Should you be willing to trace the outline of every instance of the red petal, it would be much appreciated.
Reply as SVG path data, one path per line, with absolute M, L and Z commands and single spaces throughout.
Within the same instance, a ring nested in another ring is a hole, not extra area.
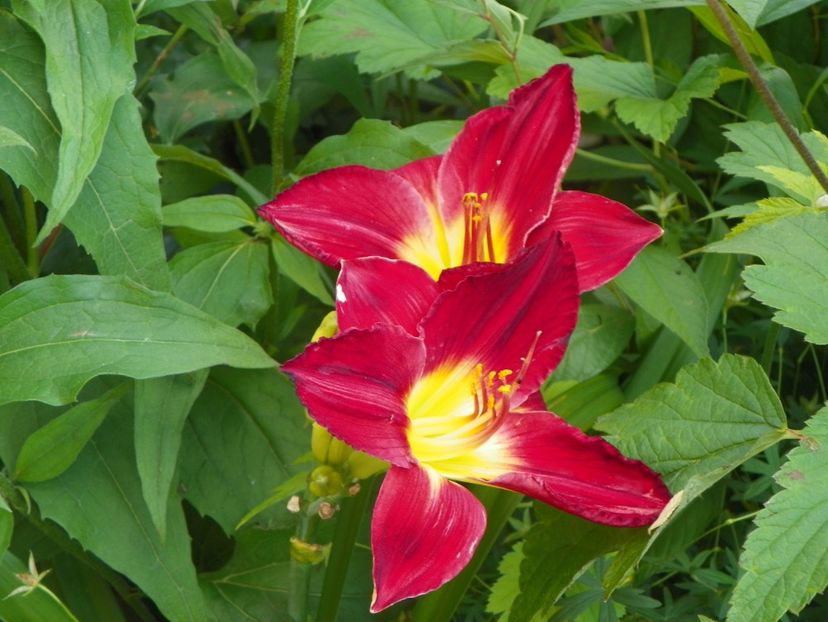
M 399 248 L 403 241 L 413 236 L 420 236 L 431 240 L 434 236 L 433 225 L 422 197 L 412 185 L 402 177 L 391 172 L 375 170 L 360 166 L 344 166 L 316 174 L 302 180 L 259 209 L 261 216 L 270 222 L 293 244 L 307 253 L 330 265 L 337 265 L 340 260 L 371 256 L 397 257 Z
M 505 268 L 504 264 L 499 264 L 487 262 L 475 262 L 477 263 L 467 264 L 442 271 L 438 280 L 437 285 L 440 292 L 444 292 L 456 288 L 458 284 L 470 276 L 476 276 L 500 271 Z
M 573 255 L 568 246 L 555 238 L 547 243 L 528 249 L 512 262 L 486 274 L 468 277 L 451 290 L 440 295 L 421 325 L 427 353 L 426 373 L 447 364 L 455 365 L 459 363 L 482 364 L 485 370 L 520 369 L 522 358 L 526 356 L 540 331 L 534 354 L 523 382 L 514 398 L 513 405 L 517 406 L 530 393 L 534 392 L 559 362 L 575 324 L 579 302 Z
M 391 324 L 400 326 L 412 335 L 417 335 L 417 326 L 433 303 L 438 293 L 437 285 L 425 271 L 409 263 L 377 257 L 371 257 L 344 262 L 337 284 L 336 304 L 339 329 L 343 331 L 353 328 L 367 329 L 376 324 Z
M 550 217 L 530 235 L 528 244 L 533 244 L 557 231 L 571 245 L 576 258 L 579 284 L 582 292 L 594 289 L 604 284 L 623 271 L 643 248 L 662 234 L 661 227 L 643 218 L 622 204 L 599 195 L 573 191 L 559 193 L 555 198 Z
M 401 177 L 408 181 L 418 192 L 421 196 L 426 204 L 431 204 L 436 206 L 438 202 L 438 198 L 437 178 L 439 169 L 443 156 L 439 155 L 414 161 L 402 167 L 392 170 L 392 173 Z
M 540 390 L 529 395 L 522 403 L 519 408 L 520 411 L 547 411 L 547 406 Z
M 431 469 L 414 466 L 408 468 L 392 467 L 386 475 L 379 493 L 372 518 L 371 537 L 374 561 L 373 572 L 375 593 L 370 612 L 375 613 L 401 600 L 435 590 L 456 576 L 470 560 L 485 530 L 486 516 L 482 505 L 469 491 L 459 485 L 444 479 Z
M 508 415 L 500 428 L 478 451 L 483 455 L 503 455 L 503 468 L 509 472 L 491 479 L 487 483 L 526 494 L 560 509 L 592 521 L 613 526 L 633 527 L 652 524 L 671 497 L 658 475 L 641 462 L 624 457 L 617 449 L 599 437 L 589 436 L 549 412 L 527 412 Z
M 489 109 L 470 118 L 445 155 L 440 169 L 439 180 L 444 214 L 449 221 L 462 214 L 462 197 L 465 192 L 489 193 L 489 204 L 502 211 L 509 230 L 509 257 L 514 256 L 524 246 L 528 232 L 544 220 L 549 213 L 553 197 L 574 154 L 580 130 L 580 123 L 572 81 L 572 71 L 568 65 L 556 65 L 543 76 L 514 91 L 507 106 Z
M 312 418 L 338 438 L 355 448 L 397 465 L 408 465 L 413 461 L 405 432 L 408 422 L 403 400 L 413 381 L 420 377 L 425 354 L 422 342 L 395 326 L 382 325 L 368 330 L 351 330 L 331 339 L 323 339 L 309 346 L 302 354 L 283 365 L 282 370 L 290 375 L 296 383 L 297 393 Z

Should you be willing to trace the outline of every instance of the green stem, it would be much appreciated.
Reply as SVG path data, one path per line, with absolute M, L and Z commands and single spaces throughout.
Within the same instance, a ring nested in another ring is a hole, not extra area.
M 233 121 L 233 126 L 244 164 L 247 169 L 253 168 L 255 165 L 255 161 L 247 136 L 238 120 Z
M 31 278 L 27 267 L 15 246 L 9 231 L 6 226 L 4 219 L 0 216 L 0 263 L 8 273 L 12 281 L 16 283 L 20 283 Z
M 316 622 L 335 622 L 337 617 L 339 604 L 343 590 L 348 568 L 361 523 L 370 503 L 374 479 L 363 482 L 362 489 L 356 497 L 344 500 L 343 505 L 338 517 L 336 529 L 328 561 L 316 616 Z
M 307 622 L 307 611 L 310 574 L 312 563 L 291 557 L 289 575 L 288 616 L 294 622 Z M 310 514 L 304 508 L 299 517 L 299 523 L 296 530 L 296 538 L 302 542 L 308 543 L 314 531 L 318 517 L 315 512 Z
M 413 611 L 413 622 L 448 622 L 451 618 L 486 557 L 498 538 L 508 519 L 522 499 L 521 495 L 491 487 L 474 487 L 473 491 L 475 495 L 484 505 L 487 515 L 487 528 L 472 560 L 460 574 L 438 590 L 418 599 Z
M 781 328 L 779 324 L 771 321 L 771 325 L 767 331 L 762 354 L 760 361 L 763 369 L 767 375 L 770 375 L 771 368 L 775 352 L 777 339 Z
M 17 248 L 20 253 L 26 253 L 25 238 L 25 228 L 11 180 L 6 174 L 0 173 L 0 199 L 4 208 L 2 212 L 10 231 L 11 236 L 15 242 Z
M 654 67 L 654 57 L 646 13 L 644 10 L 638 10 L 637 14 L 641 25 L 642 41 L 644 52 L 646 62 L 652 67 Z
M 753 85 L 760 97 L 800 156 L 826 193 L 828 193 L 828 178 L 820 167 L 813 155 L 804 143 L 762 76 L 738 34 L 725 8 L 719 0 L 707 0 L 707 4 L 722 27 L 737 58 L 746 70 Z
M 280 72 L 271 133 L 272 189 L 272 195 L 277 194 L 284 176 L 286 137 L 285 128 L 291 89 L 299 21 L 298 0 L 287 0 L 285 13 L 283 19 L 283 29 L 280 64 Z
M 4 473 L 0 472 L 0 494 L 18 515 L 22 517 L 47 538 L 63 551 L 90 568 L 106 582 L 132 610 L 138 620 L 142 622 L 152 622 L 157 619 L 146 606 L 143 601 L 135 597 L 135 591 L 122 576 L 97 559 L 86 554 L 79 544 L 67 536 L 65 532 L 50 522 L 45 521 L 30 506 L 11 480 Z
M 616 168 L 635 171 L 645 173 L 652 173 L 654 169 L 649 164 L 627 162 L 605 156 L 583 149 L 577 148 L 575 154 L 586 159 L 611 166 Z
M 138 97 L 145 89 L 149 83 L 150 79 L 154 76 L 157 71 L 188 30 L 187 25 L 181 24 L 171 38 L 160 52 L 139 82 L 134 90 L 135 97 Z
M 40 261 L 39 250 L 35 244 L 38 226 L 37 215 L 35 204 L 33 197 L 27 188 L 22 187 L 21 192 L 23 200 L 25 229 L 26 233 L 27 265 L 29 273 L 35 278 L 39 275 L 40 267 Z

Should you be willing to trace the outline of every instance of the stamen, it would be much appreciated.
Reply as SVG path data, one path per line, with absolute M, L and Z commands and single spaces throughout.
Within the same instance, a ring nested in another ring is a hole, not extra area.
M 522 360 L 523 360 L 521 368 L 515 380 L 514 384 L 519 386 L 522 382 L 533 357 L 536 346 L 543 331 L 537 331 L 533 341 L 526 355 Z

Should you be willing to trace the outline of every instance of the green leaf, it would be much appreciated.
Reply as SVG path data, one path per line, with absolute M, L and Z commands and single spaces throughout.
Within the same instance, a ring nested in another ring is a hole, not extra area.
M 133 74 L 135 21 L 129 0 L 108 1 L 105 7 L 95 0 L 16 0 L 13 4 L 16 13 L 40 35 L 46 50 L 46 77 L 52 104 L 61 127 L 57 178 L 52 192 L 46 221 L 39 235 L 38 242 L 42 241 L 64 217 L 80 194 L 85 180 L 98 160 L 116 101 L 128 91 Z
M 734 238 L 754 227 L 772 222 L 781 218 L 805 214 L 814 213 L 814 208 L 802 204 L 793 199 L 782 197 L 773 197 L 759 200 L 752 205 L 754 209 L 746 213 L 732 210 L 724 215 L 735 216 L 744 216 L 743 220 L 724 237 L 730 239 Z M 738 208 L 747 206 L 731 206 Z
M 623 453 L 642 460 L 662 475 L 673 490 L 680 490 L 692 478 L 725 468 L 729 470 L 786 436 L 787 426 L 783 408 L 764 371 L 755 359 L 726 354 L 716 363 L 707 358 L 680 370 L 674 385 L 665 383 L 657 385 L 631 403 L 598 420 L 596 427 L 612 435 L 612 440 Z
M 302 177 L 327 169 L 348 164 L 357 164 L 380 169 L 391 169 L 402 166 L 414 160 L 427 157 L 436 153 L 406 132 L 387 121 L 372 119 L 359 119 L 347 134 L 325 138 L 314 146 L 292 172 L 297 176 Z
M 542 394 L 550 410 L 570 423 L 584 430 L 589 430 L 598 417 L 614 410 L 626 401 L 624 394 L 619 387 L 617 377 L 608 373 L 600 374 L 581 382 L 573 381 L 549 382 L 542 388 Z
M 752 29 L 772 22 L 799 11 L 817 2 L 819 0 L 729 0 L 730 5 L 745 21 Z
M 580 0 L 555 0 L 555 11 L 550 18 L 540 24 L 542 26 L 561 23 L 587 17 L 594 17 L 634 11 L 678 7 L 704 4 L 704 0 L 591 0 L 587 2 Z
M 253 518 L 274 505 L 287 499 L 292 495 L 302 492 L 306 487 L 308 483 L 309 471 L 301 471 L 296 473 L 291 477 L 280 484 L 273 490 L 270 496 L 255 506 L 242 517 L 234 529 L 238 530 Z
M 705 250 L 718 253 L 745 253 L 759 256 L 766 265 L 750 265 L 743 270 L 743 278 L 747 287 L 754 292 L 754 297 L 776 310 L 774 320 L 783 325 L 805 333 L 805 339 L 816 344 L 828 344 L 828 212 L 821 210 L 782 218 L 754 227 L 735 237 L 709 245 Z
M 565 356 L 554 372 L 554 380 L 586 380 L 603 371 L 616 360 L 625 348 L 633 332 L 634 320 L 630 313 L 622 309 L 599 304 L 585 304 L 580 307 L 577 325 L 570 339 Z
M 298 250 L 287 242 L 281 237 L 275 237 L 272 242 L 271 249 L 276 263 L 280 271 L 303 289 L 325 304 L 330 306 L 334 304 L 332 293 L 333 286 L 322 264 Z
M 88 565 L 83 561 L 65 552 L 50 559 L 55 575 L 60 579 L 61 595 L 65 600 L 66 604 L 75 614 L 80 621 L 128 622 L 125 616 L 118 599 L 110 585 Z
M 519 541 L 512 549 L 503 556 L 498 567 L 499 578 L 492 586 L 488 597 L 485 612 L 495 614 L 502 614 L 498 619 L 505 622 L 514 602 L 520 592 L 519 580 L 520 566 L 525 557 L 523 551 L 523 542 Z
M 184 227 L 199 231 L 220 233 L 231 231 L 248 226 L 252 226 L 257 222 L 252 210 L 244 201 L 232 195 L 208 195 L 210 196 L 197 197 L 164 206 L 162 210 L 163 224 L 169 227 Z
M 719 69 L 720 57 L 713 55 L 697 58 L 687 70 L 671 95 L 665 99 L 657 97 L 626 97 L 618 99 L 616 103 L 616 112 L 623 121 L 633 124 L 642 132 L 663 143 L 670 137 L 679 121 L 687 115 L 691 100 L 697 98 L 710 98 L 719 86 Z
M 130 95 L 120 99 L 115 107 L 109 131 L 106 135 L 98 163 L 85 182 L 81 193 L 64 220 L 77 239 L 92 255 L 101 273 L 111 275 L 124 275 L 151 289 L 169 290 L 170 282 L 161 228 L 161 201 L 155 157 L 148 145 L 142 129 L 138 102 Z
M 11 541 L 14 523 L 13 513 L 11 509 L 4 498 L 0 495 L 0 557 L 2 557 L 6 552 Z
M 828 408 L 823 408 L 810 419 L 802 432 L 804 436 L 799 446 L 789 453 L 787 462 L 773 478 L 783 488 L 771 498 L 755 519 L 755 529 L 750 532 L 739 562 L 744 572 L 733 591 L 727 622 L 754 622 L 779 620 L 787 610 L 798 614 L 815 595 L 823 591 L 828 585 L 828 509 Z
M 27 140 L 9 128 L 0 125 L 0 149 L 16 147 L 24 147 L 30 150 L 36 156 L 37 152 Z
M 169 503 L 166 538 L 161 542 L 141 495 L 141 487 L 133 453 L 131 408 L 123 401 L 113 411 L 71 467 L 56 479 L 27 486 L 44 517 L 54 520 L 84 547 L 112 568 L 130 579 L 148 595 L 171 622 L 203 622 L 207 617 L 190 554 L 190 541 L 180 503 Z
M 77 618 L 70 613 L 61 603 L 57 602 L 42 590 L 36 590 L 25 595 L 17 595 L 10 598 L 5 597 L 10 593 L 23 585 L 18 575 L 29 572 L 26 564 L 10 552 L 6 552 L 0 559 L 0 593 L 3 597 L 0 601 L 0 618 L 9 622 L 78 622 Z
M 33 399 L 56 405 L 73 401 L 81 387 L 91 378 L 104 374 L 119 374 L 137 378 L 147 378 L 187 372 L 218 364 L 260 368 L 273 366 L 273 362 L 254 341 L 205 313 L 166 293 L 151 292 L 121 277 L 52 276 L 24 283 L 0 297 L 0 403 Z
M 153 117 L 162 139 L 169 143 L 174 142 L 191 129 L 208 122 L 239 119 L 253 108 L 255 103 L 227 74 L 218 55 L 211 52 L 207 52 L 193 58 L 179 66 L 171 79 L 156 82 L 150 96 L 155 103 Z
M 234 171 L 215 159 L 198 153 L 182 145 L 165 145 L 153 144 L 151 146 L 154 152 L 163 160 L 182 163 L 206 170 L 234 184 L 241 190 L 256 204 L 262 204 L 268 201 L 268 197 L 263 194 L 250 183 Z
M 615 281 L 622 291 L 644 310 L 662 323 L 689 345 L 698 356 L 706 356 L 708 352 L 707 299 L 698 278 L 685 262 L 662 248 L 650 246 L 643 251 Z
M 24 482 L 41 482 L 58 476 L 71 466 L 114 406 L 124 395 L 128 388 L 125 383 L 94 399 L 78 404 L 40 428 L 27 438 L 18 455 L 15 466 L 14 479 Z
M 188 499 L 201 513 L 213 517 L 229 535 L 247 511 L 269 496 L 275 488 L 304 468 L 294 462 L 309 451 L 310 429 L 304 410 L 298 401 L 291 383 L 276 370 L 244 371 L 216 367 L 212 372 L 185 425 L 181 453 L 180 478 Z M 262 516 L 283 524 L 291 524 L 293 520 L 283 505 Z
M 597 524 L 545 506 L 536 505 L 540 514 L 540 521 L 532 526 L 524 543 L 523 552 L 525 557 L 520 567 L 520 594 L 515 599 L 508 622 L 529 622 L 538 616 L 543 620 L 551 613 L 550 609 L 563 593 L 581 574 L 595 558 L 613 551 L 631 538 L 641 533 L 644 529 L 615 528 Z M 550 567 L 550 560 L 555 560 L 554 567 Z
M 813 178 L 806 192 L 798 185 L 789 185 L 784 177 L 779 175 L 778 170 L 791 171 L 812 179 L 811 173 L 778 124 L 768 124 L 756 121 L 727 125 L 725 137 L 739 147 L 742 151 L 725 154 L 716 161 L 728 173 L 764 182 L 786 192 L 801 202 L 812 205 L 824 192 Z M 819 162 L 828 162 L 828 140 L 818 132 L 810 132 L 800 136 Z
M 173 282 L 173 290 L 177 296 L 231 326 L 236 326 L 243 323 L 253 327 L 273 303 L 272 294 L 269 280 L 268 247 L 266 243 L 244 236 L 244 241 L 221 241 L 197 245 L 179 252 L 170 263 Z
M 417 62 L 450 48 L 452 44 L 472 39 L 487 29 L 487 25 L 479 16 L 476 11 L 437 2 L 411 2 L 404 0 L 337 0 L 322 10 L 321 17 L 307 24 L 302 30 L 299 45 L 299 53 L 303 55 L 323 56 L 356 53 L 356 63 L 362 73 L 383 73 L 410 67 L 409 72 L 412 76 L 423 77 L 429 74 L 429 67 Z
M 208 375 L 208 370 L 199 370 L 192 373 L 161 377 L 148 382 L 137 382 L 135 387 L 134 432 L 136 459 L 142 494 L 154 524 L 162 541 L 166 538 L 166 521 L 173 477 L 176 469 L 184 424 L 194 402 L 202 390 Z
M 0 149 L 0 168 L 9 174 L 17 184 L 28 188 L 37 199 L 48 202 L 57 174 L 57 166 L 60 135 L 60 126 L 51 105 L 46 85 L 44 52 L 42 43 L 35 34 L 23 26 L 11 13 L 0 12 L 0 125 L 13 132 L 31 145 L 37 145 L 37 152 L 27 149 Z
M 450 144 L 463 127 L 464 123 L 458 120 L 439 120 L 425 122 L 406 127 L 402 131 L 409 136 L 428 148 L 434 153 L 444 153 L 448 148 Z

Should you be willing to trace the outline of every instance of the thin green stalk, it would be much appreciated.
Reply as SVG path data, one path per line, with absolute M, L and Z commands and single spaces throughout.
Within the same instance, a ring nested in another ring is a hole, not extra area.
M 828 194 L 828 177 L 820 167 L 813 155 L 804 143 L 790 120 L 787 116 L 762 76 L 738 34 L 725 8 L 719 0 L 707 0 L 707 4 L 722 27 L 737 58 L 746 70 L 753 85 L 763 102 L 818 182 Z
M 280 187 L 284 176 L 285 162 L 286 135 L 285 128 L 291 91 L 293 70 L 295 59 L 299 17 L 298 0 L 287 0 L 283 21 L 283 27 L 280 64 L 280 73 L 271 132 L 272 190 L 273 196 L 277 193 Z
M 289 570 L 288 617 L 295 622 L 307 622 L 307 613 L 310 572 L 313 564 L 306 560 L 300 560 L 292 555 Z M 299 523 L 296 530 L 296 538 L 303 543 L 309 543 L 315 529 L 318 518 L 316 512 L 310 513 L 304 508 L 299 517 Z
M 645 58 L 646 62 L 652 67 L 655 67 L 654 57 L 646 13 L 644 10 L 639 10 L 637 13 L 641 28 L 642 40 Z
M 654 171 L 653 167 L 647 164 L 627 162 L 598 154 L 584 149 L 578 148 L 575 153 L 580 157 L 617 168 L 645 173 L 651 173 Z
M 777 339 L 780 331 L 780 325 L 772 322 L 766 334 L 763 350 L 760 360 L 763 369 L 767 375 L 770 375 L 771 368 L 775 351 Z
M 826 387 L 822 372 L 822 370 L 815 346 L 809 343 L 808 347 L 812 354 L 814 361 L 818 384 L 821 392 L 822 402 L 828 402 L 828 391 L 826 391 Z
M 188 29 L 187 25 L 181 24 L 171 38 L 160 52 L 139 82 L 133 92 L 136 97 L 140 96 L 147 86 L 149 82 L 172 51 L 177 45 Z
M 507 491 L 490 487 L 474 487 L 473 492 L 485 507 L 487 515 L 487 526 L 483 537 L 471 561 L 457 577 L 436 591 L 418 599 L 413 611 L 413 622 L 448 622 L 454 613 L 492 547 L 498 539 L 503 528 L 521 500 L 523 496 Z
M 148 608 L 143 601 L 135 597 L 135 591 L 122 576 L 95 558 L 86 554 L 80 545 L 54 524 L 43 520 L 17 489 L 14 484 L 4 473 L 0 472 L 0 494 L 14 511 L 63 551 L 90 568 L 108 584 L 132 610 L 138 620 L 142 622 L 153 622 L 157 619 Z
M 6 226 L 4 219 L 0 216 L 0 263 L 8 273 L 12 281 L 16 283 L 20 283 L 31 278 L 26 264 L 21 257 Z
M 20 253 L 25 253 L 25 228 L 13 186 L 9 176 L 0 172 L 0 200 L 3 206 L 2 214 L 5 219 L 9 229 L 11 236 L 15 243 L 17 248 Z
M 338 516 L 336 529 L 327 565 L 316 617 L 316 622 L 335 622 L 338 614 L 339 605 L 349 565 L 361 522 L 370 504 L 374 479 L 363 482 L 361 491 L 353 498 L 345 499 Z
M 39 250 L 35 244 L 37 236 L 38 225 L 36 207 L 33 197 L 27 188 L 23 187 L 21 190 L 23 200 L 25 229 L 26 233 L 27 264 L 28 270 L 32 277 L 38 277 L 40 270 L 40 259 Z
M 244 164 L 247 169 L 253 168 L 255 165 L 255 160 L 246 134 L 239 121 L 233 121 L 233 126 Z

